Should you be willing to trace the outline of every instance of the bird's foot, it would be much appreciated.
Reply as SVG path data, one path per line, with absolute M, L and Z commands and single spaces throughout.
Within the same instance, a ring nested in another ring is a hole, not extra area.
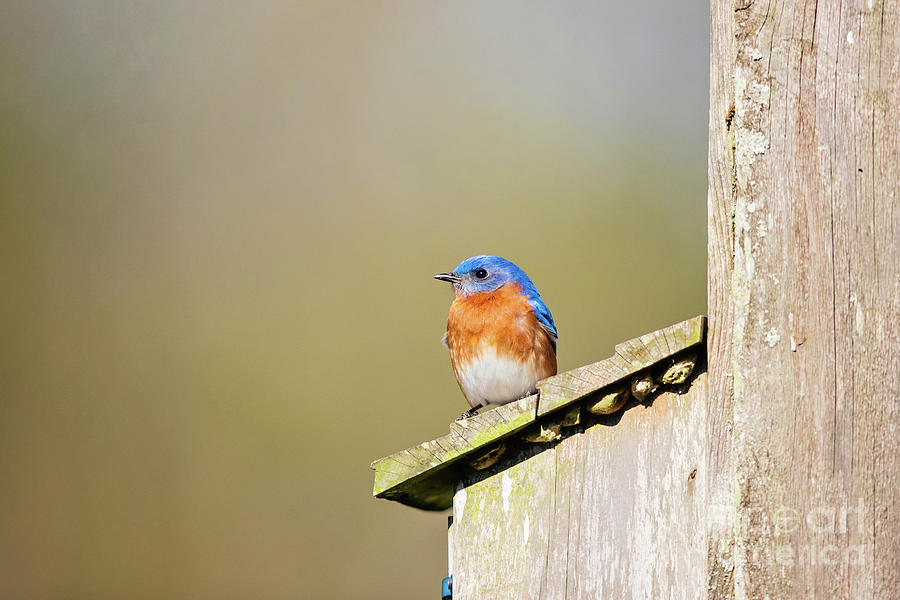
M 457 421 L 465 420 L 477 415 L 478 411 L 483 405 L 479 403 L 479 404 L 464 412 L 455 420 Z

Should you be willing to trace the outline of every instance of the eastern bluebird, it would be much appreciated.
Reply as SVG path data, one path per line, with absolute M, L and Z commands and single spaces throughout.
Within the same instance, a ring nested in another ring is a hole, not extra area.
M 551 314 L 530 278 L 515 264 L 498 256 L 480 255 L 463 260 L 452 272 L 434 275 L 436 279 L 451 282 L 455 290 L 455 298 L 450 308 L 444 344 L 450 351 L 451 364 L 460 388 L 472 408 L 465 416 L 473 414 L 480 406 L 499 405 L 520 399 L 533 392 L 538 381 L 557 373 L 556 349 L 557 331 Z

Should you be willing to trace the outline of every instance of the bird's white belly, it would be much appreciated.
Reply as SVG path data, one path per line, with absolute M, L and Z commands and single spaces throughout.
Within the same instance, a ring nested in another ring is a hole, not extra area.
M 461 389 L 471 405 L 504 404 L 521 398 L 534 391 L 536 382 L 541 378 L 534 367 L 534 361 L 521 362 L 511 358 L 498 356 L 494 348 L 482 347 L 481 352 L 466 363 L 460 364 L 457 375 Z

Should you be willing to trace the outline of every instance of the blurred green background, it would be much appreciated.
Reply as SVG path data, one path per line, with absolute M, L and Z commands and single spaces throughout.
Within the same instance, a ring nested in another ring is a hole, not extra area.
M 447 286 L 430 278 L 468 256 L 489 251 L 514 260 L 532 276 L 552 310 L 560 331 L 560 369 L 568 369 L 609 356 L 614 343 L 705 312 L 707 6 L 700 2 L 274 2 L 30 0 L 0 7 L 0 258 L 2 267 L 0 389 L 0 598 L 60 598 L 437 598 L 446 567 L 446 517 L 371 498 L 371 460 L 441 434 L 465 406 L 440 341 L 451 296 Z

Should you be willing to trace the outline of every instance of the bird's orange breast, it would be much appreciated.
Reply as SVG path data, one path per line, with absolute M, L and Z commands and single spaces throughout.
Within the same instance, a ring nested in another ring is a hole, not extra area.
M 447 330 L 447 344 L 450 350 L 452 363 L 459 380 L 459 369 L 479 356 L 486 347 L 491 348 L 499 356 L 529 364 L 538 379 L 556 374 L 556 355 L 547 332 L 541 327 L 533 310 L 518 285 L 510 284 L 491 292 L 457 296 L 450 308 Z

